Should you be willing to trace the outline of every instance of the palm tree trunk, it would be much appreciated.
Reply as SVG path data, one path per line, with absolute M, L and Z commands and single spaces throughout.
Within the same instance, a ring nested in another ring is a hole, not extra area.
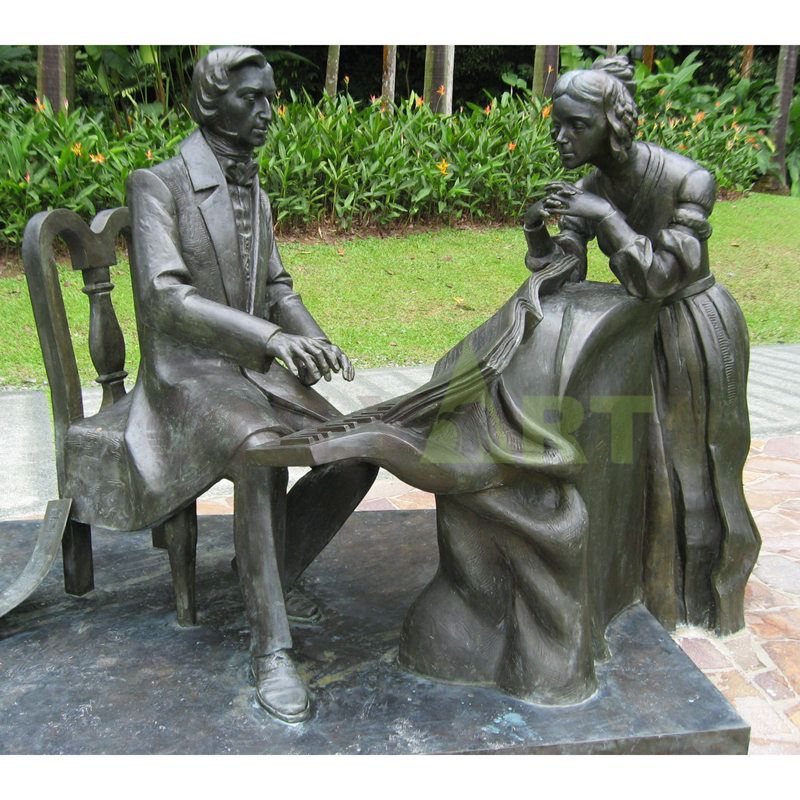
M 327 94 L 331 97 L 336 95 L 338 83 L 340 49 L 341 45 L 329 45 L 327 58 L 325 84 L 324 89 Z
M 452 86 L 454 62 L 454 45 L 428 45 L 426 49 L 424 97 L 434 112 L 445 114 L 452 114 Z
M 542 98 L 550 96 L 558 75 L 560 46 L 556 45 L 537 45 L 535 49 L 533 82 L 532 89 L 534 97 Z
M 745 45 L 742 50 L 742 58 L 740 72 L 740 77 L 744 79 L 749 79 L 751 75 L 754 55 L 754 45 Z
M 64 108 L 65 104 L 71 104 L 74 99 L 74 83 L 75 47 L 67 45 L 39 45 L 38 50 L 37 73 L 37 93 L 40 98 L 49 100 L 52 108 L 57 111 Z
M 382 107 L 386 108 L 390 108 L 394 102 L 395 94 L 396 73 L 397 49 L 397 45 L 384 45 L 383 52 L 382 87 L 381 95 L 382 99 Z
M 786 150 L 789 122 L 789 114 L 792 101 L 794 83 L 797 71 L 798 45 L 781 45 L 778 58 L 777 77 L 778 93 L 772 127 L 771 136 L 776 148 L 772 160 L 773 171 L 782 185 L 786 186 Z

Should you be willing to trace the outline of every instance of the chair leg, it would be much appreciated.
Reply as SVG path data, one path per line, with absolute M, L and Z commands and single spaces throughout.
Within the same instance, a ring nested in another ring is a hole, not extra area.
M 70 595 L 81 596 L 94 589 L 92 544 L 91 539 L 91 529 L 89 525 L 71 520 L 67 524 L 62 540 L 62 548 L 65 590 Z
M 167 549 L 167 544 L 166 535 L 163 522 L 162 524 L 154 526 L 151 531 L 152 541 L 152 547 L 159 549 Z
M 196 506 L 194 503 L 165 521 L 162 525 L 168 551 L 176 602 L 178 624 L 185 627 L 196 625 L 195 578 L 197 523 Z

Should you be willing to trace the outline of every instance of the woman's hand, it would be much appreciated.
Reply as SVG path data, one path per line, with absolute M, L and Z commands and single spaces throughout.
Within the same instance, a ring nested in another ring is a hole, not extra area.
M 544 200 L 539 200 L 528 207 L 525 213 L 523 222 L 525 227 L 531 229 L 540 227 L 546 220 L 549 215 L 544 208 Z
M 608 201 L 598 196 L 580 189 L 573 184 L 561 180 L 548 185 L 547 189 L 549 193 L 543 202 L 543 208 L 550 214 L 561 214 L 583 218 L 593 222 L 598 222 L 613 213 L 616 209 Z

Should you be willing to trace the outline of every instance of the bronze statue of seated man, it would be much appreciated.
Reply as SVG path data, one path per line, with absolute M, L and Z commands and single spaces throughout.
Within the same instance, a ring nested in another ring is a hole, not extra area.
M 260 186 L 254 151 L 265 143 L 276 88 L 271 67 L 256 49 L 229 47 L 213 50 L 195 66 L 189 109 L 199 128 L 180 144 L 180 155 L 151 168 L 132 172 L 126 185 L 131 215 L 134 295 L 140 330 L 141 361 L 125 435 L 131 486 L 126 490 L 141 511 L 141 526 L 155 523 L 171 514 L 225 475 L 235 484 L 234 544 L 251 639 L 251 671 L 259 703 L 273 716 L 290 723 L 305 720 L 312 713 L 308 693 L 289 655 L 292 645 L 283 587 L 289 586 L 329 541 L 368 490 L 378 470 L 367 464 L 353 464 L 310 471 L 286 496 L 287 470 L 253 465 L 246 456 L 251 448 L 339 413 L 309 386 L 335 372 L 352 381 L 354 370 L 345 353 L 331 343 L 293 289 L 292 279 L 284 268 L 276 246 L 269 200 Z M 114 511 L 111 503 L 104 518 L 114 528 Z

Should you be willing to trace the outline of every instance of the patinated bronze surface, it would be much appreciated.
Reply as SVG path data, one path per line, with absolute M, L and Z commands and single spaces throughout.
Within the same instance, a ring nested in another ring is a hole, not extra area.
M 274 238 L 270 203 L 259 185 L 255 149 L 265 144 L 276 89 L 270 67 L 257 50 L 233 47 L 214 50 L 195 66 L 189 109 L 200 127 L 181 144 L 179 156 L 128 177 L 124 229 L 130 232 L 132 277 L 141 353 L 136 386 L 125 396 L 122 372 L 115 376 L 119 391 L 97 416 L 84 420 L 81 409 L 66 409 L 59 452 L 61 496 L 72 498 L 72 526 L 77 528 L 86 558 L 79 560 L 89 574 L 75 593 L 91 589 L 90 525 L 125 531 L 154 527 L 154 544 L 167 547 L 174 570 L 182 573 L 177 607 L 182 625 L 194 621 L 195 498 L 223 476 L 233 479 L 235 489 L 234 546 L 251 638 L 251 673 L 259 702 L 273 715 L 287 722 L 303 721 L 312 713 L 307 692 L 288 654 L 292 645 L 284 592 L 334 535 L 372 484 L 377 470 L 369 464 L 330 465 L 305 475 L 287 495 L 287 470 L 258 466 L 246 458 L 249 449 L 339 413 L 309 386 L 337 372 L 352 381 L 353 369 L 346 355 L 330 342 L 302 302 L 282 264 Z M 42 248 L 41 227 L 48 224 L 78 246 L 89 235 L 44 214 L 33 220 L 25 239 L 34 257 Z M 48 357 L 50 319 L 39 325 Z M 47 270 L 30 270 L 50 280 Z M 313 611 L 313 603 L 294 602 Z
M 666 626 L 685 620 L 727 633 L 741 628 L 744 586 L 758 551 L 759 537 L 742 496 L 741 472 L 749 442 L 746 402 L 747 332 L 739 307 L 709 272 L 707 242 L 715 189 L 711 175 L 689 160 L 634 139 L 637 125 L 627 62 L 615 58 L 561 77 L 554 91 L 553 136 L 566 167 L 595 166 L 577 185 L 560 182 L 525 214 L 526 264 L 534 274 L 499 312 L 438 362 L 430 383 L 411 394 L 255 449 L 252 457 L 261 464 L 319 464 L 362 457 L 387 468 L 411 484 L 436 493 L 440 560 L 438 573 L 409 610 L 400 639 L 400 663 L 418 673 L 447 680 L 493 684 L 511 694 L 542 704 L 581 702 L 596 689 L 596 660 L 608 658 L 605 627 L 625 607 L 642 600 Z M 596 236 L 622 286 L 585 282 L 587 241 Z M 550 214 L 561 214 L 562 234 L 552 240 L 543 223 Z
M 407 395 L 343 417 L 309 386 L 336 371 L 352 379 L 349 359 L 329 341 L 295 292 L 275 246 L 269 202 L 259 186 L 253 151 L 264 143 L 275 87 L 270 68 L 254 50 L 221 47 L 199 63 L 190 108 L 201 128 L 182 143 L 179 157 L 131 175 L 128 184 L 133 280 L 142 356 L 137 384 L 94 417 L 67 428 L 62 495 L 72 498 L 75 523 L 123 530 L 154 525 L 175 562 L 194 564 L 194 497 L 223 475 L 235 480 L 235 554 L 251 635 L 251 672 L 260 704 L 284 722 L 309 718 L 309 695 L 293 665 L 284 587 L 289 587 L 334 535 L 373 481 L 377 464 L 436 496 L 439 567 L 407 612 L 399 638 L 399 664 L 416 674 L 448 681 L 484 684 L 535 704 L 564 705 L 587 700 L 597 689 L 598 663 L 609 659 L 605 630 L 620 612 L 641 601 L 668 627 L 684 621 L 729 633 L 743 626 L 743 590 L 758 551 L 759 537 L 742 495 L 741 473 L 749 442 L 746 400 L 747 332 L 740 309 L 710 273 L 707 243 L 716 186 L 710 174 L 686 158 L 635 139 L 637 116 L 628 63 L 615 57 L 561 77 L 554 88 L 553 136 L 566 168 L 595 168 L 576 183 L 558 182 L 524 216 L 529 278 L 499 311 L 440 359 L 428 384 Z M 621 286 L 586 281 L 586 245 L 595 236 Z M 286 496 L 286 466 L 311 465 L 312 471 Z M 559 214 L 562 233 L 551 238 L 544 221 Z M 84 452 L 92 436 L 103 446 Z
M 644 589 L 649 609 L 669 628 L 682 621 L 730 634 L 744 626 L 744 587 L 759 552 L 760 538 L 743 496 L 742 471 L 749 447 L 749 423 L 746 394 L 749 346 L 745 320 L 737 303 L 711 273 L 708 254 L 709 220 L 717 192 L 713 176 L 688 158 L 645 142 L 634 141 L 637 123 L 630 64 L 622 57 L 599 60 L 591 70 L 569 72 L 560 78 L 553 92 L 553 134 L 564 165 L 572 169 L 589 163 L 594 169 L 575 184 L 554 184 L 550 195 L 527 211 L 526 224 L 530 245 L 526 263 L 533 270 L 541 269 L 560 253 L 571 253 L 579 259 L 578 280 L 586 275 L 586 243 L 595 237 L 613 272 L 631 296 L 661 305 L 654 338 L 652 381 L 656 420 L 649 441 L 645 574 Z M 545 215 L 561 214 L 561 234 L 551 242 L 542 228 Z

